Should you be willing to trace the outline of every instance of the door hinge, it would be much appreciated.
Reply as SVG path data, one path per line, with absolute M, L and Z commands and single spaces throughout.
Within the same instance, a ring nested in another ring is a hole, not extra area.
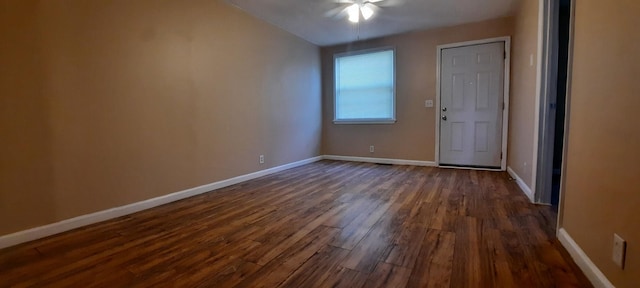
M 503 152 L 501 152 L 500 157 L 501 161 L 503 158 Z
M 502 103 L 503 105 L 502 106 L 502 110 L 505 110 L 505 106 L 506 106 L 504 102 Z
M 507 60 L 506 59 L 506 57 L 507 55 L 505 50 L 503 53 L 503 59 Z

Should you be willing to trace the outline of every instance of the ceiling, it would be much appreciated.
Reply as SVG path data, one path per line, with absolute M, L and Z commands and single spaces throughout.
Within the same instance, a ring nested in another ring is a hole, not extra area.
M 225 0 L 230 4 L 239 8 L 254 16 L 273 24 L 316 45 L 325 46 L 390 35 L 416 30 L 428 29 L 469 23 L 512 15 L 519 0 L 384 0 L 381 4 L 387 1 L 401 1 L 400 5 L 384 7 L 370 19 L 366 21 L 361 21 L 359 25 L 349 22 L 346 18 L 326 17 L 327 12 L 341 5 L 332 0 Z

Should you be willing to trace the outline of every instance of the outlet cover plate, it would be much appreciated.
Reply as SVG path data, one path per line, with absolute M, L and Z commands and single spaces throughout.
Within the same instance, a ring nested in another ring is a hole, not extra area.
M 434 105 L 433 100 L 426 100 L 425 102 L 425 106 L 426 108 L 430 108 L 434 107 Z

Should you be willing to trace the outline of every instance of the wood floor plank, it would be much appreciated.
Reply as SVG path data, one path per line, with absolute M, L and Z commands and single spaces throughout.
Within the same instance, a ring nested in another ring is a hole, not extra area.
M 353 270 L 345 268 L 341 266 L 337 266 L 324 280 L 313 285 L 313 286 L 320 287 L 347 288 L 352 288 L 369 287 L 364 285 L 368 278 L 368 274 Z
M 376 223 L 370 227 L 366 234 L 351 251 L 341 265 L 346 268 L 360 271 L 368 273 L 374 269 L 379 259 L 387 258 L 394 245 L 395 240 L 401 233 L 402 224 L 409 215 L 398 213 L 402 205 L 397 203 L 383 208 L 384 212 Z M 389 199 L 394 199 L 397 197 L 393 196 Z M 368 224 L 363 227 L 368 227 Z
M 493 273 L 497 276 L 493 280 L 492 286 L 499 287 L 515 287 L 515 283 L 512 276 L 512 272 L 507 258 L 508 256 L 507 252 L 503 245 L 501 240 L 500 231 L 486 226 L 484 234 L 486 237 L 486 244 L 485 249 L 487 249 L 487 254 L 484 266 L 485 265 L 491 265 Z
M 408 268 L 413 268 L 422 246 L 416 244 L 422 242 L 428 229 L 421 225 L 406 223 L 402 228 L 400 235 L 391 249 L 385 260 L 386 263 Z
M 449 287 L 450 283 L 452 287 L 461 287 L 453 285 L 452 281 L 452 277 L 461 277 L 466 280 L 466 276 L 452 275 L 454 256 L 454 246 L 456 242 L 456 235 L 451 232 L 436 230 L 428 230 L 426 235 L 422 242 L 419 256 L 410 276 L 407 287 Z
M 506 173 L 334 161 L 325 160 L 295 168 L 133 214 L 9 248 L 0 251 L 0 287 L 350 287 L 591 287 L 588 281 L 555 237 L 555 212 L 548 207 L 532 205 Z
M 274 247 L 267 253 L 260 258 L 257 262 L 257 264 L 263 266 L 288 249 L 307 235 L 312 231 L 318 227 L 324 222 L 346 208 L 347 204 L 341 204 L 343 205 L 336 206 L 322 214 L 305 226 L 300 230 L 287 238 Z
M 411 274 L 411 269 L 398 266 L 382 262 L 379 262 L 375 269 L 371 274 L 364 286 L 364 287 L 371 288 L 400 287 L 405 287 L 408 281 Z
M 296 270 L 293 274 L 284 281 L 279 287 L 312 287 L 326 280 L 332 276 L 332 271 L 334 271 L 342 260 L 349 252 L 348 250 L 332 246 L 325 246 L 316 253 Z
M 335 228 L 320 226 L 302 240 L 297 242 L 288 250 L 271 261 L 241 282 L 238 287 L 276 287 L 286 280 L 294 272 L 298 269 L 310 258 L 323 248 L 327 247 L 328 242 L 336 235 L 337 229 Z

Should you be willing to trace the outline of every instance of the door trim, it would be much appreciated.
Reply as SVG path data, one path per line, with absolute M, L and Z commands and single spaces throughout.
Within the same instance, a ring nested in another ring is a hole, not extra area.
M 543 17 L 540 22 L 543 28 L 539 29 L 543 36 L 543 40 L 538 43 L 543 45 L 540 61 L 542 60 L 539 81 L 536 105 L 536 144 L 534 150 L 535 157 L 533 163 L 535 163 L 535 171 L 532 176 L 534 194 L 536 203 L 550 204 L 551 200 L 553 161 L 555 132 L 555 115 L 551 115 L 556 111 L 550 108 L 550 103 L 557 103 L 557 88 L 559 44 L 558 33 L 560 1 L 542 1 L 544 5 L 544 11 L 538 14 Z
M 440 149 L 440 127 L 439 123 L 441 115 L 440 107 L 441 95 L 441 72 L 442 50 L 450 48 L 454 48 L 500 42 L 504 42 L 504 49 L 506 54 L 506 58 L 504 62 L 504 79 L 503 100 L 504 104 L 503 115 L 502 140 L 502 155 L 500 171 L 506 171 L 507 161 L 507 148 L 509 112 L 509 98 L 510 76 L 510 64 L 511 54 L 510 47 L 511 37 L 508 36 L 484 39 L 440 45 L 437 46 L 436 86 L 436 100 L 435 107 L 436 111 L 435 116 L 436 123 L 435 132 L 435 137 L 436 141 L 435 146 L 435 160 L 436 166 L 440 167 L 440 159 L 439 155 Z M 481 169 L 484 170 L 496 170 L 494 169 Z
M 556 229 L 558 234 L 562 228 L 564 213 L 564 197 L 566 189 L 567 161 L 569 138 L 571 105 L 572 87 L 573 65 L 574 46 L 575 26 L 576 0 L 571 0 L 569 27 L 569 48 L 568 55 L 567 80 L 565 106 L 565 115 L 564 132 L 561 174 L 559 195 L 558 210 Z

